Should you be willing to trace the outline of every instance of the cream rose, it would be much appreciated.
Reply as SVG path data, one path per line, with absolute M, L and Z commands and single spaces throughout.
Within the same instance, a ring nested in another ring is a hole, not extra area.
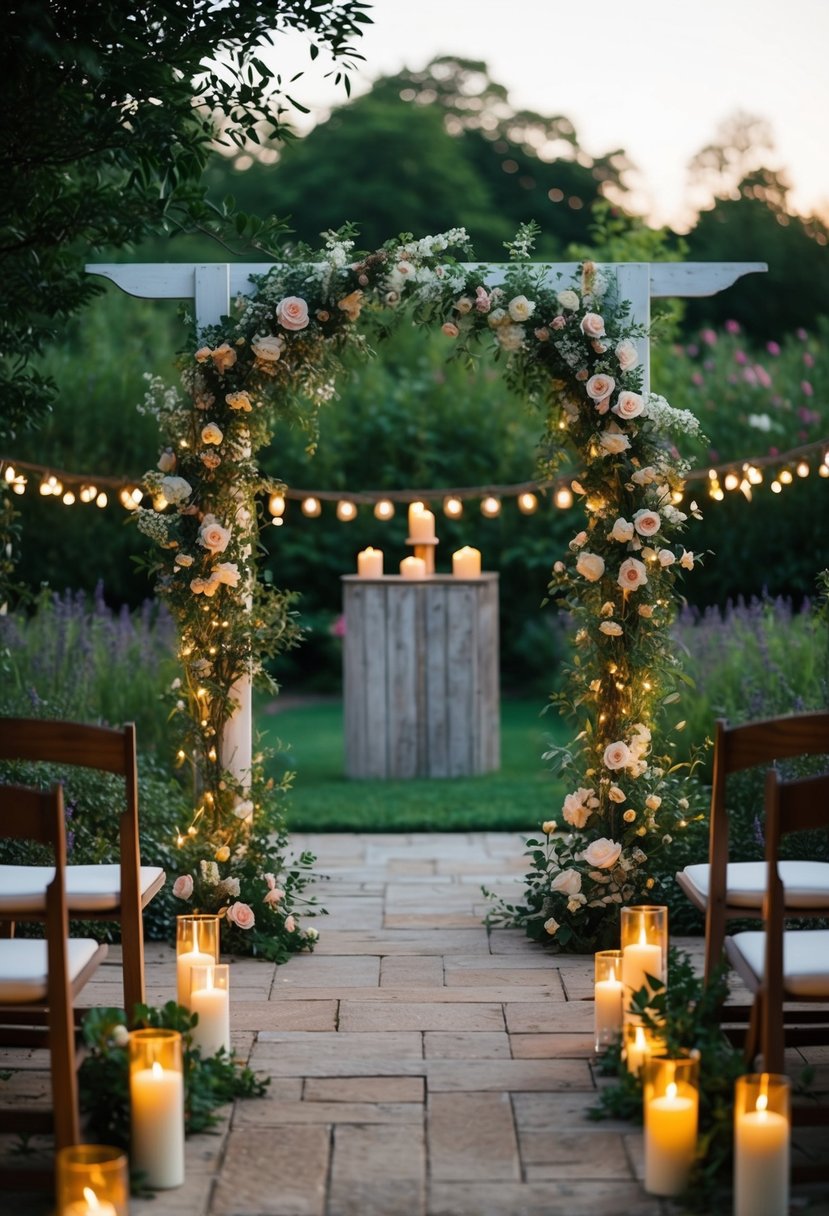
M 584 860 L 590 865 L 600 869 L 610 869 L 615 865 L 621 854 L 622 845 L 607 838 L 602 837 L 592 841 L 583 854 Z
M 462 316 L 467 315 L 472 309 L 474 305 L 474 302 L 470 296 L 462 296 L 454 303 L 453 308 Z
M 679 558 L 679 563 L 682 568 L 688 570 L 693 570 L 694 566 L 694 555 L 692 551 L 683 550 L 682 556 Z
M 259 364 L 266 364 L 273 363 L 279 360 L 284 349 L 285 341 L 281 336 L 267 335 L 254 339 L 251 348 Z
M 507 310 L 512 321 L 517 322 L 524 322 L 528 320 L 534 312 L 536 307 L 535 303 L 529 300 L 523 295 L 519 295 L 508 301 Z
M 616 520 L 611 531 L 608 535 L 609 538 L 621 543 L 628 542 L 633 539 L 634 533 L 634 525 L 620 516 Z
M 192 494 L 192 486 L 183 477 L 166 475 L 162 478 L 160 484 L 160 488 L 163 495 L 167 502 L 174 505 L 184 501 Z
M 203 427 L 201 433 L 201 442 L 207 445 L 220 445 L 224 437 L 222 430 L 217 424 L 210 422 Z
M 219 375 L 224 375 L 225 372 L 235 365 L 237 361 L 237 352 L 227 343 L 223 343 L 210 353 L 215 369 Z
M 600 442 L 605 455 L 614 455 L 619 454 L 630 447 L 630 440 L 628 436 L 616 429 L 608 428 L 600 435 Z
M 615 382 L 614 378 L 603 374 L 595 374 L 585 383 L 585 389 L 589 397 L 595 401 L 600 401 L 609 396 L 615 390 Z
M 580 829 L 584 827 L 590 815 L 590 809 L 579 799 L 578 794 L 570 794 L 565 797 L 562 813 L 564 820 L 573 827 Z
M 564 309 L 571 311 L 579 309 L 580 301 L 578 294 L 573 290 L 567 289 L 558 293 L 556 298 L 559 305 Z
M 458 338 L 460 331 L 457 325 L 452 322 L 447 321 L 441 326 L 441 330 L 444 335 L 450 338 Z
M 231 536 L 231 529 L 223 527 L 213 514 L 207 514 L 203 520 L 199 532 L 199 543 L 213 554 L 224 552 L 228 546 Z
M 188 900 L 192 897 L 194 886 L 193 878 L 189 875 L 182 875 L 177 878 L 174 883 L 172 889 L 173 896 L 182 900 Z
M 651 466 L 647 466 L 633 473 L 631 479 L 636 484 L 642 486 L 646 486 L 656 481 L 658 476 L 656 470 Z
M 240 901 L 236 901 L 227 908 L 227 920 L 241 929 L 248 930 L 254 926 L 255 922 L 255 916 L 253 911 L 250 906 Z
M 177 465 L 177 456 L 173 449 L 168 447 L 161 451 L 157 464 L 157 468 L 163 473 L 170 473 L 174 471 Z
M 254 803 L 249 799 L 238 801 L 232 810 L 235 817 L 241 820 L 245 820 L 252 816 L 254 809 Z
M 296 922 L 293 915 L 289 913 L 284 922 L 284 927 L 286 932 L 293 933 L 296 929 Z
M 220 863 L 228 861 L 230 857 L 230 849 L 226 844 L 218 848 L 215 854 L 215 860 Z
M 557 827 L 557 822 L 554 820 L 547 820 L 542 825 L 542 832 L 547 835 L 549 835 L 556 831 Z
M 638 612 L 640 616 L 646 619 L 652 618 L 654 609 L 652 605 L 647 604 L 643 604 L 638 606 Z
M 588 338 L 602 338 L 605 334 L 605 323 L 602 316 L 593 312 L 589 312 L 582 318 L 581 325 L 581 330 Z
M 633 524 L 636 530 L 641 536 L 650 537 L 655 535 L 659 532 L 661 525 L 661 518 L 658 512 L 650 509 L 641 509 L 634 514 Z
M 623 372 L 629 371 L 635 368 L 639 362 L 639 357 L 637 349 L 633 341 L 628 339 L 624 339 L 617 344 L 614 352 L 618 361 L 620 368 Z
M 496 337 L 501 348 L 511 353 L 520 349 L 523 345 L 525 336 L 525 332 L 522 326 L 517 324 L 507 324 L 498 327 Z
M 569 547 L 572 551 L 576 551 L 582 548 L 587 542 L 588 537 L 586 531 L 582 530 L 569 542 Z
M 622 562 L 619 571 L 617 581 L 619 586 L 626 590 L 634 590 L 648 583 L 646 567 L 643 562 L 631 557 Z
M 190 555 L 182 553 L 177 553 L 174 559 L 174 564 L 182 568 L 186 568 L 192 566 L 194 562 L 194 558 Z
M 623 790 L 622 790 L 616 785 L 611 785 L 608 794 L 611 801 L 617 804 L 620 804 L 626 801 L 626 796 Z
M 654 811 L 658 810 L 662 803 L 661 797 L 652 793 L 646 799 L 645 804 L 647 808 Z
M 633 758 L 630 750 L 627 744 L 623 741 L 615 741 L 607 746 L 603 755 L 603 762 L 606 768 L 612 771 L 620 770 L 626 768 L 631 762 Z
M 548 935 L 553 936 L 556 934 L 560 926 L 558 921 L 551 917 L 544 922 L 544 928 Z
M 290 331 L 298 331 L 307 327 L 309 323 L 308 305 L 304 299 L 294 296 L 289 296 L 282 299 L 276 307 L 276 319 L 283 328 Z
M 362 307 L 363 297 L 363 292 L 359 290 L 354 290 L 338 302 L 338 308 L 345 313 L 348 319 L 353 322 L 359 318 Z
M 251 412 L 252 408 L 252 401 L 247 391 L 241 391 L 232 393 L 226 395 L 225 400 L 229 407 L 234 410 L 246 412 Z
M 603 558 L 599 555 L 594 554 L 587 551 L 583 551 L 579 554 L 576 564 L 576 571 L 589 582 L 596 582 L 601 578 L 605 569 L 605 563 Z
M 599 626 L 599 631 L 608 636 L 617 637 L 623 635 L 623 629 L 621 625 L 616 622 L 610 621 L 603 621 Z
M 211 577 L 221 584 L 234 588 L 238 586 L 240 575 L 237 563 L 224 562 L 216 565 L 213 569 Z
M 676 555 L 671 549 L 663 548 L 658 551 L 657 556 L 660 566 L 667 568 L 676 562 Z
M 643 414 L 645 410 L 645 404 L 643 399 L 638 393 L 626 390 L 620 393 L 616 403 L 612 408 L 612 412 L 626 420 L 635 418 Z
M 627 809 L 623 814 L 623 820 L 627 823 L 631 823 L 635 821 L 636 817 L 636 812 L 632 809 Z
M 490 312 L 487 323 L 491 328 L 495 329 L 509 320 L 507 312 L 502 308 L 496 308 Z
M 582 879 L 581 874 L 575 869 L 562 870 L 551 883 L 551 890 L 573 897 L 581 892 Z
M 238 877 L 228 877 L 219 882 L 219 893 L 224 896 L 237 899 L 240 893 L 240 881 Z

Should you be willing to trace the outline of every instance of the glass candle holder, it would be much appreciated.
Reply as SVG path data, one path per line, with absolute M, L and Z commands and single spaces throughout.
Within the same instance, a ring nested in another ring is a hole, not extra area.
M 96 1145 L 72 1145 L 59 1150 L 56 1159 L 57 1216 L 128 1216 L 129 1194 L 129 1179 L 127 1157 L 120 1148 Z
M 168 1189 L 182 1185 L 184 1181 L 184 1096 L 181 1035 L 177 1031 L 153 1028 L 133 1031 L 130 1036 L 131 1168 L 142 1173 L 147 1186 L 152 1189 Z
M 622 956 L 621 950 L 605 950 L 594 953 L 594 1010 L 595 1050 L 599 1052 L 615 1041 L 622 1029 L 623 1021 L 623 988 L 621 976 Z
M 654 1031 L 638 1023 L 629 1021 L 624 1024 L 623 1037 L 623 1053 L 628 1071 L 636 1074 L 651 1057 L 664 1054 L 666 1045 L 664 1039 Z
M 205 965 L 218 963 L 220 955 L 220 922 L 217 916 L 210 914 L 177 915 L 176 936 L 177 962 L 177 1000 L 178 1004 L 189 1008 L 190 984 L 190 968 L 194 965 Z
M 734 1216 L 786 1216 L 789 1210 L 790 1144 L 790 1082 L 787 1076 L 777 1074 L 764 1073 L 746 1075 L 737 1079 L 735 1087 L 734 1122 Z
M 668 923 L 668 907 L 643 905 L 621 908 L 622 981 L 624 986 L 625 1019 L 638 1020 L 636 1014 L 631 1014 L 629 1006 L 632 995 L 646 983 L 646 976 L 653 976 L 665 983 L 667 979 Z
M 678 1057 L 652 1056 L 643 1066 L 645 1190 L 650 1194 L 662 1196 L 675 1196 L 685 1190 L 696 1155 L 699 1097 L 699 1053 L 689 1053 Z
M 222 1049 L 230 1053 L 229 968 L 227 964 L 198 965 L 190 967 L 190 992 L 189 1003 L 190 1013 L 198 1015 L 198 1022 L 192 1031 L 192 1043 L 201 1053 L 203 1057 L 212 1056 Z

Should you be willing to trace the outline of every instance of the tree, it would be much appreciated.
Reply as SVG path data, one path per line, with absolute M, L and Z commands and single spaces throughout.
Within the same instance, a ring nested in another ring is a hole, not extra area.
M 0 438 L 6 438 L 45 410 L 57 391 L 32 363 L 72 314 L 101 289 L 83 273 L 83 262 L 96 251 L 124 248 L 152 233 L 193 226 L 226 233 L 230 216 L 207 203 L 200 178 L 217 136 L 235 145 L 258 139 L 263 125 L 274 139 L 284 132 L 284 113 L 294 103 L 278 74 L 262 59 L 260 51 L 284 31 L 305 31 L 310 37 L 312 59 L 324 45 L 347 72 L 360 57 L 350 43 L 369 19 L 364 0 L 234 0 L 228 7 L 209 0 L 137 0 L 131 7 L 117 0 L 13 0 L 5 16 L 0 89 L 5 117 L 0 142 L 4 187 L 0 204 L 0 255 L 3 271 L 4 307 L 0 330 L 0 397 L 3 407 Z M 237 226 L 242 235 L 261 243 L 269 234 L 258 223 L 241 218 Z

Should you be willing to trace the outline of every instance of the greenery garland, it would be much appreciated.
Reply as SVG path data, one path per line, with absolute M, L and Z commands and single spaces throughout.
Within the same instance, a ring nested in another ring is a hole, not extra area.
M 237 301 L 233 316 L 207 331 L 182 362 L 182 393 L 153 380 L 144 407 L 156 414 L 169 444 L 145 482 L 155 506 L 136 512 L 139 527 L 159 544 L 158 585 L 180 623 L 183 674 L 174 709 L 185 735 L 179 757 L 193 766 L 197 796 L 193 821 L 179 839 L 187 866 L 174 885 L 177 896 L 224 915 L 233 946 L 277 953 L 309 945 L 314 931 L 300 929 L 292 908 L 312 859 L 305 858 L 282 880 L 281 835 L 268 854 L 264 842 L 279 823 L 277 791 L 262 780 L 261 758 L 254 765 L 250 784 L 231 773 L 222 751 L 222 727 L 234 709 L 233 686 L 244 673 L 261 674 L 263 660 L 294 644 L 298 633 L 290 597 L 255 581 L 259 494 L 281 488 L 260 473 L 254 457 L 280 422 L 300 421 L 315 446 L 317 410 L 335 396 L 340 353 L 349 345 L 367 352 L 366 317 L 380 330 L 401 319 L 441 327 L 456 357 L 473 359 L 481 349 L 504 361 L 506 379 L 546 413 L 546 462 L 552 470 L 569 451 L 580 469 L 572 487 L 583 500 L 587 522 L 553 568 L 551 591 L 574 616 L 576 645 L 565 694 L 553 699 L 579 722 L 573 745 L 550 757 L 573 778 L 574 789 L 561 808 L 565 831 L 548 819 L 543 844 L 533 841 L 526 906 L 501 906 L 490 919 L 521 921 L 531 935 L 566 948 L 587 950 L 614 939 L 619 905 L 653 897 L 655 857 L 693 812 L 683 784 L 687 771 L 652 737 L 661 707 L 678 698 L 679 667 L 668 640 L 677 577 L 698 559 L 678 542 L 688 517 L 679 507 L 684 467 L 671 443 L 672 433 L 696 434 L 696 419 L 643 390 L 636 340 L 644 338 L 600 269 L 585 262 L 578 284 L 553 282 L 545 268 L 530 262 L 535 228 L 526 225 L 509 247 L 511 261 L 493 287 L 491 268 L 453 261 L 451 249 L 470 255 L 463 229 L 416 241 L 403 238 L 355 260 L 349 231 L 328 234 L 321 254 L 300 246 L 256 282 L 255 294 Z

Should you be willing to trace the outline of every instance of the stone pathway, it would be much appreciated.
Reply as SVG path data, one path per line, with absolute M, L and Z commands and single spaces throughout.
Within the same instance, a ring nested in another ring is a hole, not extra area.
M 616 1216 L 665 1216 L 670 1206 L 645 1194 L 640 1185 L 642 1136 L 627 1123 L 586 1121 L 597 1087 L 592 1048 L 592 959 L 547 954 L 513 929 L 486 933 L 481 885 L 520 895 L 523 839 L 513 834 L 374 835 L 297 836 L 293 846 L 318 854 L 319 896 L 331 915 L 316 922 L 322 935 L 317 951 L 278 968 L 257 960 L 235 960 L 230 973 L 235 1050 L 271 1080 L 266 1099 L 236 1102 L 214 1134 L 188 1140 L 186 1186 L 130 1205 L 131 1216 Z M 148 948 L 148 1001 L 160 1005 L 175 992 L 173 950 L 152 943 Z M 112 959 L 86 991 L 91 1004 L 120 1004 L 120 975 Z M 818 1216 L 829 1215 L 829 1194 L 796 1193 L 796 1208 Z M 25 1198 L 7 1208 L 0 1197 L 0 1212 L 43 1216 L 52 1209 L 43 1199 Z M 28 1086 L 35 1093 L 38 1075 L 29 1062 Z M 822 1047 L 812 1051 L 815 1061 L 829 1058 Z M 698 940 L 679 943 L 699 954 Z

